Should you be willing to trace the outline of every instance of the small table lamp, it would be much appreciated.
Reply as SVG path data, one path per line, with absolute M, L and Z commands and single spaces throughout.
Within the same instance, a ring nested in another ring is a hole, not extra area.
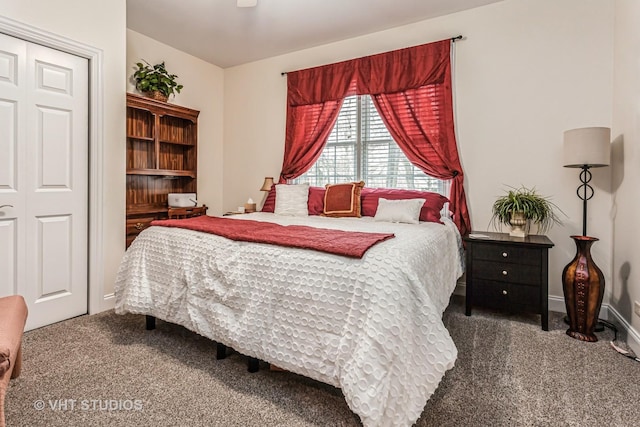
M 264 182 L 260 190 L 261 191 L 266 191 L 266 192 L 270 191 L 273 185 L 274 185 L 274 181 L 273 177 L 265 177 Z
M 563 288 L 569 327 L 566 333 L 573 338 L 589 342 L 597 341 L 595 334 L 600 310 L 604 293 L 605 283 L 604 275 L 592 259 L 590 248 L 597 238 L 587 236 L 587 201 L 593 197 L 595 191 L 589 184 L 592 177 L 589 168 L 608 166 L 610 161 L 610 129 L 602 127 L 590 127 L 570 130 L 564 133 L 564 167 L 582 168 L 580 175 L 581 184 L 577 190 L 577 195 L 583 202 L 583 228 L 581 236 L 571 236 L 576 245 L 577 252 L 574 258 L 563 270 Z

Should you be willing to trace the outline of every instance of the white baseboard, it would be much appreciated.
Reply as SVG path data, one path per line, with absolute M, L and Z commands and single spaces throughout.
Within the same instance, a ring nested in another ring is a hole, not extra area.
M 619 336 L 621 334 L 626 337 L 626 343 L 636 355 L 640 355 L 640 333 L 631 326 L 628 321 L 624 319 L 622 315 L 609 304 L 602 304 L 599 317 L 601 319 L 606 320 L 615 324 L 622 329 L 618 331 Z M 566 313 L 564 297 L 553 296 L 549 296 L 549 311 L 553 311 L 562 313 Z
M 622 328 L 622 330 L 618 332 L 626 336 L 626 343 L 629 347 L 636 355 L 640 355 L 640 333 L 631 326 L 627 320 L 625 320 L 621 314 L 611 306 L 607 304 L 603 304 L 601 308 L 599 318 L 613 322 Z M 566 309 L 564 297 L 560 296 L 549 296 L 548 301 L 548 307 L 549 311 L 557 312 L 566 314 Z M 453 294 L 462 296 L 466 295 L 466 285 L 464 281 L 464 277 L 462 277 L 455 287 Z
M 557 312 L 566 314 L 566 308 L 565 301 L 563 296 L 548 296 L 548 307 L 549 311 Z M 609 320 L 609 312 L 610 306 L 607 304 L 602 304 L 600 311 L 599 318 L 605 320 Z
M 557 312 L 566 314 L 566 309 L 565 302 L 563 297 L 552 296 L 548 296 L 548 307 L 549 311 Z M 601 315 L 603 314 L 603 310 L 601 308 Z
M 611 320 L 623 328 L 626 333 L 626 343 L 629 347 L 636 355 L 640 355 L 640 335 L 622 316 L 618 311 L 610 306 L 608 307 Z
M 460 280 L 456 285 L 456 286 L 453 292 L 454 295 L 465 296 L 466 294 L 466 285 L 464 281 L 460 282 Z
M 548 307 L 549 311 L 557 312 L 566 314 L 566 308 L 564 298 L 563 296 L 548 296 Z M 457 283 L 453 293 L 454 295 L 465 296 L 466 294 L 466 285 L 464 281 L 464 275 Z M 606 320 L 610 320 L 609 319 L 610 306 L 604 303 L 601 308 L 599 318 Z
M 108 310 L 115 308 L 115 293 L 111 293 L 103 296 L 98 307 L 94 307 L 90 306 L 89 313 L 91 315 L 99 313 Z

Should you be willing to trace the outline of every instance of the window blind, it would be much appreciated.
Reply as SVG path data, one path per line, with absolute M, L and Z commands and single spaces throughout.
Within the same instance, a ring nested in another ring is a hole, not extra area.
M 444 194 L 446 182 L 429 176 L 411 164 L 391 136 L 378 113 L 369 95 L 345 97 L 343 105 L 323 152 L 315 164 L 304 174 L 294 181 L 298 183 L 307 182 L 313 186 L 323 186 L 327 184 L 363 180 L 367 187 L 376 187 L 425 190 Z

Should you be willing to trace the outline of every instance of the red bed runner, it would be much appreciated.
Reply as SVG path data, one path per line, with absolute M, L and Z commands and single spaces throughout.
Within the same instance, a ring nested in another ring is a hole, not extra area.
M 273 223 L 250 220 L 242 220 L 205 216 L 200 216 L 186 219 L 155 220 L 150 225 L 182 228 L 214 234 L 233 240 L 268 244 L 309 249 L 356 258 L 362 258 L 366 251 L 375 244 L 394 237 L 395 234 L 345 231 L 294 225 L 285 226 Z

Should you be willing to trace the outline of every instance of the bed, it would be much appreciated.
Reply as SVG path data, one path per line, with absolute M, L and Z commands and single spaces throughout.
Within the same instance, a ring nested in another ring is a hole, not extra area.
M 441 319 L 462 270 L 460 234 L 451 220 L 443 218 L 442 223 L 428 222 L 409 224 L 374 221 L 371 217 L 354 218 L 294 217 L 259 212 L 231 217 L 236 221 L 248 220 L 361 232 L 393 233 L 394 237 L 374 245 L 359 259 L 312 250 L 230 240 L 217 235 L 179 228 L 153 226 L 142 232 L 128 249 L 122 261 L 115 284 L 116 313 L 133 313 L 147 315 L 178 324 L 246 355 L 340 388 L 351 410 L 358 415 L 365 426 L 412 425 L 416 420 L 447 370 L 454 366 L 457 350 Z

